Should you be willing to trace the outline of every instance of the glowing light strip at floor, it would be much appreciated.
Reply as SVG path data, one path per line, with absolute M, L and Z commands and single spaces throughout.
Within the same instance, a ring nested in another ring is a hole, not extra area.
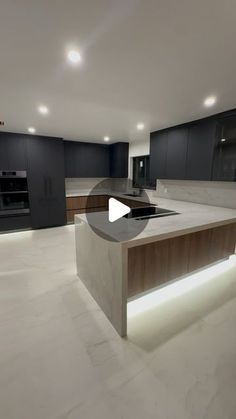
M 228 260 L 214 265 L 199 272 L 193 274 L 189 276 L 149 293 L 143 296 L 127 303 L 127 311 L 128 319 L 143 312 L 151 309 L 167 301 L 182 295 L 196 288 L 197 288 L 210 281 L 219 275 L 225 272 L 229 269 L 236 265 L 236 255 L 232 255 Z

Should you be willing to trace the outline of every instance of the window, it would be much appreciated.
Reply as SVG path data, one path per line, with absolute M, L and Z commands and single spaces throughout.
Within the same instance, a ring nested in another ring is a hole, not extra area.
M 133 157 L 133 187 L 147 188 L 151 188 L 150 181 L 150 155 L 146 155 L 144 156 Z

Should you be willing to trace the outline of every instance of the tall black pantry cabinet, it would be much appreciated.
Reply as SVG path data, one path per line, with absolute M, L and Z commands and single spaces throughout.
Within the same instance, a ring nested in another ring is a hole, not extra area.
M 62 139 L 58 138 L 41 137 L 37 136 L 32 136 L 27 139 L 28 165 L 27 170 L 32 228 L 38 228 L 58 226 L 66 224 L 65 182 L 64 159 L 64 147 Z

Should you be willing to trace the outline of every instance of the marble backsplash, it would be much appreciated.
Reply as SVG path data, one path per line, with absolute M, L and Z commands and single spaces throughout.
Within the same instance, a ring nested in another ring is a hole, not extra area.
M 156 191 L 155 195 L 158 197 L 191 202 L 216 206 L 230 208 L 236 208 L 236 182 L 225 182 L 203 181 L 174 180 L 157 180 Z
M 99 190 L 115 191 L 124 192 L 130 189 L 131 182 L 126 179 L 118 178 L 89 178 L 66 178 L 65 183 L 66 194 L 71 194 L 84 191 L 89 191 L 93 189 L 97 185 Z
M 97 184 L 106 179 L 98 178 L 66 178 L 65 181 L 66 194 L 69 193 L 74 193 L 81 190 L 92 190 Z

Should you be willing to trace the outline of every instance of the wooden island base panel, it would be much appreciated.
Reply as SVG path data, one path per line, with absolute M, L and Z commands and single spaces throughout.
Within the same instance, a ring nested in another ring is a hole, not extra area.
M 235 253 L 236 235 L 236 224 L 235 219 L 224 222 L 217 226 L 203 228 L 203 226 L 194 232 L 179 235 L 165 239 L 158 236 L 144 244 L 142 238 L 132 241 L 114 243 L 103 239 L 92 230 L 87 222 L 85 215 L 75 215 L 75 228 L 77 271 L 79 277 L 119 334 L 122 338 L 127 335 L 127 303 L 129 299 L 174 280 L 178 280 L 185 275 L 227 258 Z
M 227 258 L 235 252 L 236 232 L 236 223 L 184 235 L 128 249 L 128 298 L 164 284 L 168 282 L 218 261 Z

